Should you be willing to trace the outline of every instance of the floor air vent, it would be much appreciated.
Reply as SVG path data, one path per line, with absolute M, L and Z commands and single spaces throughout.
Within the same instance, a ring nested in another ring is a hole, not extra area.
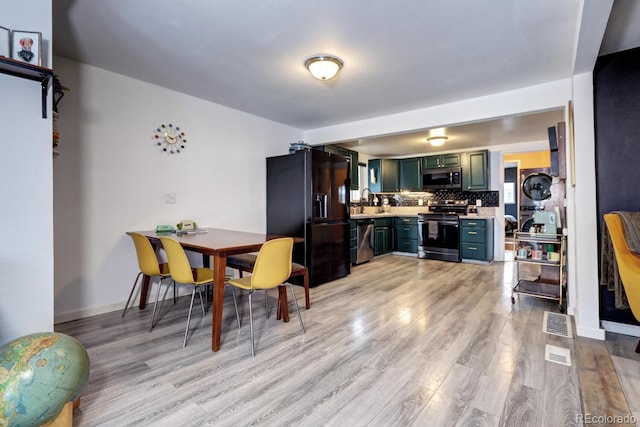
M 563 348 L 547 344 L 545 350 L 545 360 L 556 363 L 568 366 L 571 366 L 571 361 L 570 350 Z
M 572 333 L 570 319 L 568 315 L 561 314 L 545 311 L 543 321 L 543 332 L 568 338 L 572 338 Z

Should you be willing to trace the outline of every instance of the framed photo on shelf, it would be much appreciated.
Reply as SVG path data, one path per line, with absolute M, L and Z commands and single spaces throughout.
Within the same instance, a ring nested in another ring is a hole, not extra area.
M 0 26 L 0 56 L 3 56 L 9 58 L 11 57 L 10 52 L 10 33 L 11 33 L 10 29 Z
M 32 64 L 33 65 L 41 66 L 42 58 L 42 33 L 38 32 L 24 31 L 14 31 L 12 33 L 12 40 L 11 44 L 12 48 L 12 59 Z

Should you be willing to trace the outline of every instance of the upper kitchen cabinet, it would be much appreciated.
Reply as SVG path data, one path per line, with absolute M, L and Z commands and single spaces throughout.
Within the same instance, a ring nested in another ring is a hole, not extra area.
M 448 153 L 450 154 L 445 154 L 433 156 L 427 156 L 422 158 L 422 169 L 433 169 L 447 167 L 457 167 L 461 166 L 461 157 L 460 153 Z
M 359 180 L 358 157 L 358 152 L 353 151 L 349 151 L 350 162 L 351 174 L 351 187 L 350 185 L 351 190 L 359 190 L 360 186 Z
M 372 159 L 368 161 L 368 187 L 372 193 L 389 192 L 394 192 L 399 191 L 399 167 L 398 160 L 394 159 Z
M 488 150 L 481 151 L 462 153 L 461 159 L 462 177 L 462 191 L 476 191 L 489 190 L 489 173 Z
M 400 172 L 400 191 L 422 191 L 422 158 L 408 158 L 399 160 Z
M 325 152 L 342 155 L 350 159 L 351 181 L 350 190 L 359 190 L 359 182 L 358 159 L 358 152 L 349 150 L 342 147 L 335 146 L 331 145 L 327 145 L 323 147 Z

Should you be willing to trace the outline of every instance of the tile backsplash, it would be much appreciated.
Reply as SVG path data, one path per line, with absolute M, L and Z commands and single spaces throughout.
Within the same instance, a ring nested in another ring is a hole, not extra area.
M 468 204 L 475 205 L 477 200 L 481 200 L 482 206 L 487 207 L 499 207 L 499 191 L 476 191 L 472 192 L 443 190 L 431 192 L 385 193 L 376 193 L 378 200 L 387 195 L 392 206 L 402 206 L 409 207 L 414 206 L 427 205 L 429 200 L 435 201 L 446 200 L 468 200 Z

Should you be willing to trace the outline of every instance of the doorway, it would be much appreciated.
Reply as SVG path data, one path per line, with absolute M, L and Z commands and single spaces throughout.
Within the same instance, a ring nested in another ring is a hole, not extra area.
M 519 201 L 518 162 L 506 162 L 504 165 L 504 212 L 505 226 L 504 230 L 505 236 L 505 250 L 510 251 L 514 251 L 514 234 L 518 229 L 518 211 Z
M 505 256 L 508 257 L 513 249 L 513 239 L 515 231 L 521 231 L 525 221 L 532 215 L 522 198 L 522 191 L 521 186 L 522 182 L 521 171 L 533 168 L 549 168 L 550 164 L 550 150 L 535 151 L 504 154 L 503 158 L 504 164 L 504 197 L 505 233 Z M 509 203 L 510 191 L 513 187 L 513 203 Z M 516 219 L 509 226 L 509 216 L 513 216 Z M 515 177 L 512 175 L 515 170 Z M 513 230 L 508 230 L 511 226 Z

